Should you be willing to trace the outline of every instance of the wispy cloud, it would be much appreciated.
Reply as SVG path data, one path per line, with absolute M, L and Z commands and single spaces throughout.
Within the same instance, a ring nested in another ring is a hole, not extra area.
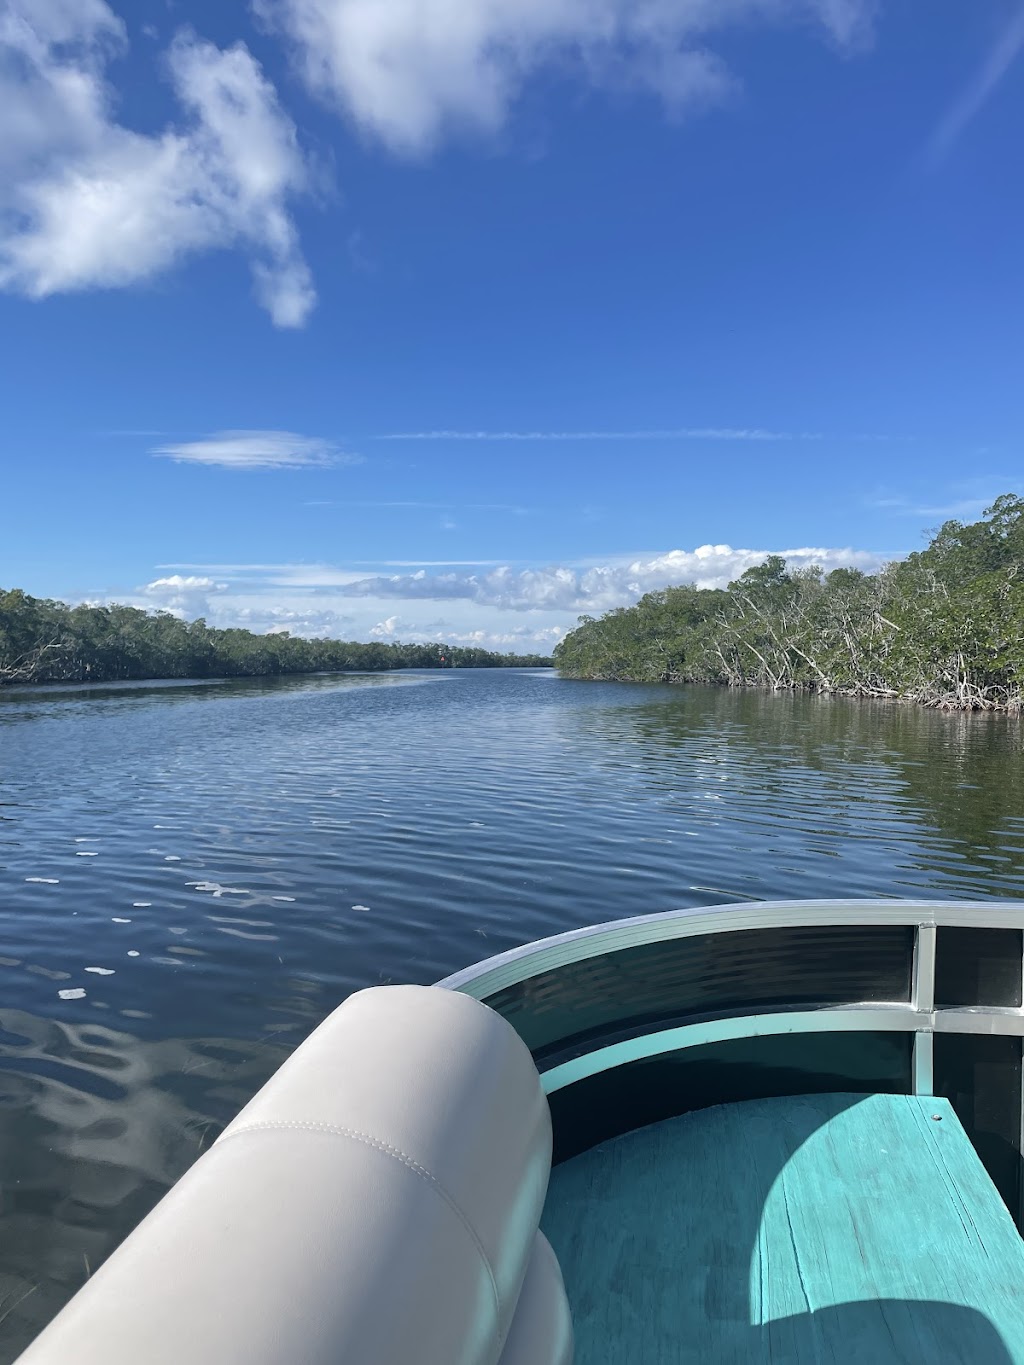
M 494 567 L 507 563 L 507 560 L 494 559 L 474 560 L 396 560 L 371 561 L 373 564 L 382 567 L 413 567 L 417 568 L 436 567 Z M 370 563 L 370 561 L 354 561 L 358 563 Z
M 243 573 L 269 573 L 297 566 L 292 564 L 270 563 L 214 563 L 172 562 L 158 564 L 153 567 L 162 570 L 181 570 L 238 574 Z
M 942 504 L 924 504 L 896 498 L 876 499 L 871 505 L 887 511 L 894 515 L 912 517 L 959 518 L 980 516 L 993 499 L 989 498 L 966 498 Z
M 968 84 L 940 121 L 933 133 L 926 150 L 926 161 L 933 167 L 938 165 L 947 155 L 956 141 L 994 93 L 1024 48 L 1024 5 L 1021 5 L 1000 33 L 985 59 Z
M 704 427 L 667 429 L 546 431 L 542 430 L 454 430 L 448 429 L 390 433 L 377 436 L 378 440 L 401 441 L 549 442 L 710 440 L 731 441 L 816 441 L 824 439 L 824 433 L 775 431 L 758 428 Z
M 300 576 L 304 573 L 318 573 L 332 566 L 295 563 L 261 564 L 201 563 L 176 562 L 156 565 L 158 569 L 202 571 L 222 574 L 277 573 L 287 573 Z M 495 566 L 509 563 L 509 559 L 442 559 L 438 560 L 406 559 L 386 559 L 382 560 L 350 560 L 351 565 L 382 567 L 440 567 L 471 566 L 480 567 Z
M 867 500 L 867 505 L 889 513 L 894 516 L 937 519 L 976 519 L 1004 493 L 1019 493 L 1024 487 L 1019 479 L 984 477 L 958 483 L 939 491 L 947 495 L 942 500 L 919 498 L 887 491 Z
M 173 443 L 153 448 L 150 453 L 155 456 L 169 458 L 179 462 L 241 470 L 268 469 L 286 469 L 360 463 L 362 456 L 344 452 L 327 440 L 285 431 L 265 430 L 233 430 L 214 433 L 197 441 Z
M 448 511 L 461 510 L 501 511 L 521 515 L 529 514 L 533 509 L 516 504 L 498 503 L 476 503 L 442 502 L 410 500 L 394 501 L 340 500 L 311 500 L 304 503 L 305 506 L 368 509 L 414 509 Z

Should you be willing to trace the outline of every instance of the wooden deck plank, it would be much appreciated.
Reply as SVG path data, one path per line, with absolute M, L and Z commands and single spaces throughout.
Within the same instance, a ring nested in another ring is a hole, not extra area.
M 928 1097 L 828 1095 L 754 1101 L 700 1111 L 617 1138 L 554 1169 L 542 1224 L 561 1261 L 576 1325 L 578 1365 L 692 1365 L 714 1362 L 839 1362 L 846 1365 L 933 1361 L 1024 1365 L 1024 1243 L 947 1101 Z

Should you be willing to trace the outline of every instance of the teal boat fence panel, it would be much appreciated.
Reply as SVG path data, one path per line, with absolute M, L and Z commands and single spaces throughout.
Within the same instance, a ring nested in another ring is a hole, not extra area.
M 558 935 L 479 963 L 440 983 L 481 998 L 516 1027 L 533 1052 L 553 1109 L 556 1162 L 628 1129 L 732 1098 L 829 1092 L 940 1094 L 949 1098 L 1019 1226 L 1021 1221 L 1022 1086 L 1021 1039 L 1024 1034 L 1024 903 L 849 901 L 747 903 L 642 916 Z

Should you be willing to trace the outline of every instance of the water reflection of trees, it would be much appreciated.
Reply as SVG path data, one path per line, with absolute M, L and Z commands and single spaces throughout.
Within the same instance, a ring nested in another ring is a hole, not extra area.
M 665 788 L 681 785 L 689 763 L 727 763 L 736 780 L 792 800 L 798 769 L 817 776 L 816 788 L 841 801 L 855 802 L 869 782 L 894 783 L 893 792 L 907 812 L 921 817 L 944 837 L 966 844 L 977 853 L 1024 867 L 1024 721 L 1002 714 L 940 712 L 900 703 L 700 686 L 644 688 L 641 704 L 630 704 L 633 684 L 609 686 L 604 697 L 619 704 L 571 712 L 572 721 L 605 751 L 609 762 L 621 761 L 624 749 L 642 754 L 647 782 Z
M 244 679 L 170 680 L 158 682 L 82 683 L 0 688 L 0 724 L 11 724 L 65 714 L 76 709 L 87 708 L 90 715 L 101 707 L 105 713 L 180 705 L 188 703 L 359 688 L 406 686 L 422 677 L 410 671 L 405 673 L 321 674 L 294 676 L 270 676 Z

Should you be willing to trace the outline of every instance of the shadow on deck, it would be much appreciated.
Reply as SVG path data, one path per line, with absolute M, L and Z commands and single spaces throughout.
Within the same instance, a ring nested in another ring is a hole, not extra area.
M 1024 1365 L 1024 1244 L 948 1101 L 901 1095 L 817 1095 L 750 1101 L 699 1111 L 615 1138 L 553 1170 L 543 1226 L 559 1257 L 576 1325 L 577 1365 L 680 1365 L 761 1361 L 875 1365 L 929 1361 Z

